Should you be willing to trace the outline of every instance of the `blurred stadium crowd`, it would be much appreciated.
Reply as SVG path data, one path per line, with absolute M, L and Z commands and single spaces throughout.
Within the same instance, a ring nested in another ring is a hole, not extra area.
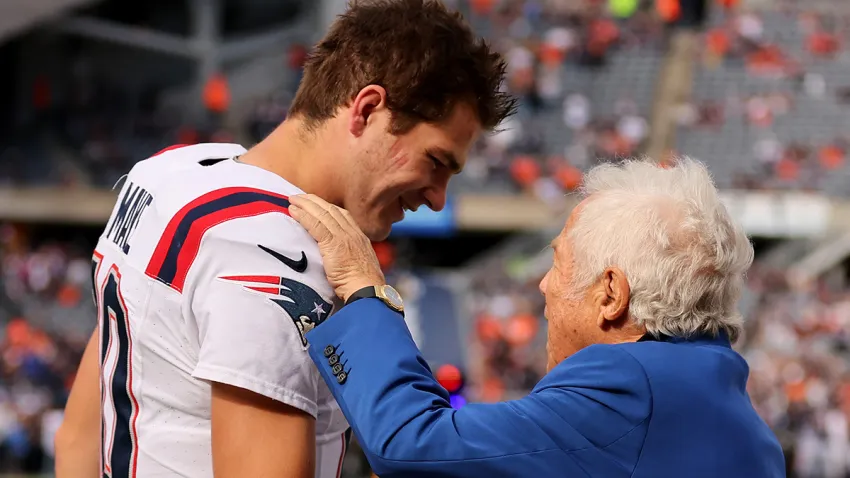
M 729 12 L 715 8 L 701 40 L 704 45 L 695 73 L 691 99 L 678 106 L 677 117 L 680 130 L 676 147 L 680 152 L 709 160 L 720 186 L 751 189 L 799 189 L 843 196 L 850 192 L 845 158 L 850 139 L 845 126 L 850 116 L 847 78 L 850 70 L 846 48 L 850 22 L 844 3 L 833 2 L 837 10 L 832 14 L 805 9 L 806 2 L 785 2 L 773 10 Z
M 23 230 L 7 224 L 0 226 L 0 323 L 4 324 L 0 347 L 0 438 L 0 457 L 1 471 L 40 471 L 51 463 L 52 437 L 58 424 L 83 350 L 96 323 L 96 316 L 92 300 L 90 251 L 67 240 L 33 246 Z
M 545 201 L 557 201 L 581 184 L 582 171 L 595 164 L 644 152 L 671 28 L 681 14 L 664 1 L 612 1 L 454 0 L 473 25 L 504 51 L 509 61 L 507 88 L 522 98 L 520 113 L 501 130 L 477 144 L 464 173 L 451 188 L 457 191 L 487 191 L 534 195 Z M 691 96 L 675 105 L 676 147 L 659 160 L 668 161 L 676 152 L 707 161 L 721 187 L 747 189 L 796 189 L 845 196 L 850 190 L 846 156 L 850 143 L 850 56 L 843 49 L 850 39 L 850 14 L 825 14 L 805 6 L 807 2 L 760 2 L 761 9 L 745 8 L 733 0 L 712 2 L 706 28 L 698 34 L 705 47 L 694 61 Z M 46 185 L 111 187 L 136 161 L 174 143 L 258 141 L 284 118 L 307 54 L 303 45 L 291 45 L 286 66 L 292 78 L 275 93 L 255 98 L 243 123 L 225 121 L 232 106 L 226 76 L 213 75 L 203 92 L 207 115 L 201 121 L 187 122 L 176 112 L 160 106 L 161 87 L 131 93 L 90 72 L 82 55 L 66 78 L 39 77 L 32 86 L 32 106 L 39 112 L 34 121 L 5 136 L 0 151 L 0 186 Z M 749 290 L 742 304 L 748 327 L 739 347 L 751 364 L 750 394 L 758 410 L 779 436 L 799 476 L 850 477 L 850 367 L 850 293 L 825 282 L 804 290 L 790 287 L 783 271 L 756 264 L 749 277 Z M 23 229 L 8 224 L 0 226 L 0 363 L 0 471 L 39 471 L 50 467 L 50 440 L 95 316 L 90 299 L 90 243 L 65 238 L 45 243 L 31 240 Z M 469 399 L 483 401 L 511 399 L 528 391 L 545 372 L 543 302 L 537 287 L 541 274 L 538 255 L 519 254 L 494 260 L 470 270 Z

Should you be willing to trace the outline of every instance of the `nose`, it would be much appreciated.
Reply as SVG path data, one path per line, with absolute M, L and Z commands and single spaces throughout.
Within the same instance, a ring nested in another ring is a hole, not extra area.
M 435 212 L 438 212 L 444 209 L 447 198 L 447 184 L 439 184 L 441 185 L 432 186 L 425 190 L 424 194 L 424 198 L 429 208 Z
M 547 271 L 547 272 L 542 279 L 539 284 L 539 289 L 542 295 L 546 296 L 547 285 L 548 279 L 550 272 L 551 271 Z

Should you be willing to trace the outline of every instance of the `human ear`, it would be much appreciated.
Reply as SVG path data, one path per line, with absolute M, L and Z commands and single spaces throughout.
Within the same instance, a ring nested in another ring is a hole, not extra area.
M 361 136 L 364 132 L 373 114 L 382 109 L 386 108 L 386 90 L 382 87 L 378 85 L 368 85 L 359 91 L 352 101 L 351 105 L 348 109 L 348 124 L 349 132 L 355 136 Z

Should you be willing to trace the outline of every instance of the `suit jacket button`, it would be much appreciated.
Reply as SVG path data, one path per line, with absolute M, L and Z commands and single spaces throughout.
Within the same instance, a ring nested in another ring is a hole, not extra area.
M 331 345 L 329 345 L 324 348 L 324 355 L 325 357 L 329 357 L 334 354 L 335 350 L 335 348 Z
M 332 354 L 328 359 L 328 361 L 331 366 L 336 365 L 339 361 L 339 356 L 335 354 Z
M 347 374 L 343 371 L 336 375 L 337 380 L 340 385 L 344 384 L 346 382 L 347 378 Z
M 336 363 L 338 364 L 333 365 L 332 369 L 332 373 L 335 375 L 336 375 L 342 372 L 343 367 L 342 364 Z

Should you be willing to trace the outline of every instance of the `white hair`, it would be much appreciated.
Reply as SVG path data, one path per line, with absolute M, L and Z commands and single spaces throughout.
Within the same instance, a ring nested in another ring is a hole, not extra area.
M 682 337 L 725 331 L 733 342 L 742 330 L 743 320 L 737 309 L 745 274 L 753 261 L 753 248 L 742 228 L 733 221 L 719 197 L 709 172 L 702 163 L 686 157 L 678 160 L 676 166 L 665 169 L 649 161 L 629 160 L 619 165 L 605 164 L 594 167 L 585 176 L 581 194 L 587 198 L 568 236 L 573 252 L 573 290 L 583 294 L 608 267 L 618 267 L 626 274 L 631 290 L 628 316 L 652 334 Z

